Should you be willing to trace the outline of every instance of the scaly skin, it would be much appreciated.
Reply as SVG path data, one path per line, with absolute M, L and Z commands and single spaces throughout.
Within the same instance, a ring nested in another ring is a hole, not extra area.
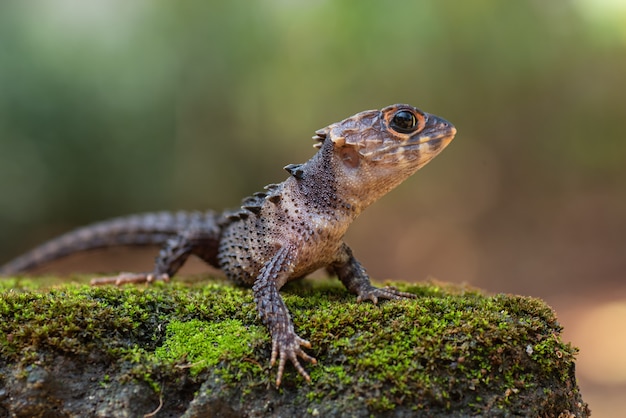
M 310 378 L 297 357 L 312 363 L 317 362 L 301 348 L 311 348 L 310 343 L 298 336 L 279 291 L 284 284 L 323 267 L 336 274 L 349 291 L 357 295 L 358 301 L 369 300 L 411 298 L 415 296 L 392 288 L 373 287 L 365 270 L 342 239 L 349 225 L 365 208 L 395 187 L 441 152 L 454 137 L 456 130 L 449 122 L 408 105 L 393 105 L 383 109 L 362 112 L 318 131 L 314 137 L 318 151 L 307 163 L 284 167 L 292 175 L 282 183 L 266 186 L 266 190 L 244 200 L 240 210 L 221 214 L 208 213 L 148 214 L 115 219 L 79 229 L 46 243 L 0 268 L 0 274 L 7 275 L 25 271 L 46 262 L 74 252 L 115 245 L 163 244 L 152 272 L 121 275 L 94 279 L 92 284 L 151 282 L 155 280 L 169 280 L 192 253 L 219 268 L 236 283 L 252 287 L 259 315 L 271 333 L 272 341 L 271 367 L 278 360 L 276 386 L 280 385 L 287 360 L 291 361 L 302 376 L 309 382 Z

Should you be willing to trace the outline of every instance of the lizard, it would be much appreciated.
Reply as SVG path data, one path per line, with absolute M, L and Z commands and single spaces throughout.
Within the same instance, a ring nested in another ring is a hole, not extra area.
M 300 359 L 315 365 L 316 359 L 305 352 L 303 348 L 311 349 L 311 343 L 297 335 L 288 310 L 279 292 L 284 283 L 301 278 L 318 269 L 325 268 L 342 282 L 348 291 L 356 295 L 359 302 L 367 300 L 377 304 L 379 299 L 416 298 L 413 294 L 390 287 L 379 288 L 372 285 L 369 276 L 343 239 L 349 225 L 368 206 L 401 183 L 441 152 L 454 138 L 457 130 L 450 122 L 406 104 L 396 104 L 377 110 L 364 111 L 314 132 L 316 152 L 306 163 L 287 165 L 288 178 L 281 183 L 267 185 L 265 189 L 243 200 L 240 209 L 219 213 L 212 211 L 203 212 L 149 213 L 112 219 L 80 228 L 47 242 L 0 267 L 0 274 L 5 276 L 24 272 L 47 262 L 75 252 L 118 245 L 161 245 L 153 270 L 145 273 L 122 273 L 118 275 L 93 279 L 93 285 L 152 282 L 156 280 L 169 280 L 192 254 L 223 271 L 228 278 L 240 285 L 251 286 L 258 314 L 271 336 L 270 369 L 278 363 L 276 387 L 280 386 L 288 359 L 307 382 L 311 378 L 300 363 Z

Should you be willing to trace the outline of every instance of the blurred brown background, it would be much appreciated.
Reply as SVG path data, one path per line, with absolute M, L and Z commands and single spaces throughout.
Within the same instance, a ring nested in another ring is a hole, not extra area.
M 585 398 L 596 416 L 621 416 L 626 408 L 626 102 L 626 3 L 618 0 L 524 1 L 314 1 L 294 0 L 200 2 L 43 0 L 0 3 L 0 263 L 42 241 L 79 225 L 122 214 L 156 210 L 224 208 L 237 206 L 242 197 L 287 177 L 281 166 L 307 160 L 313 153 L 312 131 L 362 110 L 404 101 L 451 120 L 459 130 L 456 141 L 427 167 L 367 211 L 352 228 L 346 239 L 374 278 L 417 281 L 429 278 L 474 285 L 490 292 L 510 292 L 543 298 L 556 310 L 565 328 L 565 338 L 581 349 L 577 370 Z M 52 270 L 148 269 L 151 257 L 124 251 L 75 259 Z

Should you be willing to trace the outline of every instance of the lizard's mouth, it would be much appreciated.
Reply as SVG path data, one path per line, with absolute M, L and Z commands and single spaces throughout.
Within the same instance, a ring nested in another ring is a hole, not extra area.
M 457 130 L 451 123 L 444 119 L 431 114 L 426 114 L 426 123 L 423 129 L 408 142 L 412 142 L 415 140 L 419 144 L 423 144 L 427 143 L 429 146 L 437 148 L 448 145 L 452 140 L 456 134 Z
M 456 128 L 451 123 L 444 119 L 431 114 L 426 114 L 426 122 L 423 129 L 409 138 L 403 143 L 397 144 L 398 151 L 402 151 L 407 157 L 413 155 L 412 159 L 416 158 L 430 160 L 447 146 L 452 140 L 456 134 Z

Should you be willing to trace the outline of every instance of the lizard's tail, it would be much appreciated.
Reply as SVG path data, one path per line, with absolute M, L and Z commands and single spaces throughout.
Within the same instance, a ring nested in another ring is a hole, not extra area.
M 67 233 L 49 241 L 16 258 L 0 267 L 0 275 L 10 275 L 28 271 L 49 262 L 71 254 L 101 248 L 128 245 L 132 246 L 155 245 L 163 245 L 166 241 L 179 233 L 197 225 L 203 228 L 217 227 L 217 215 L 212 212 L 181 212 L 173 213 L 163 212 L 142 214 L 116 218 L 86 226 Z

